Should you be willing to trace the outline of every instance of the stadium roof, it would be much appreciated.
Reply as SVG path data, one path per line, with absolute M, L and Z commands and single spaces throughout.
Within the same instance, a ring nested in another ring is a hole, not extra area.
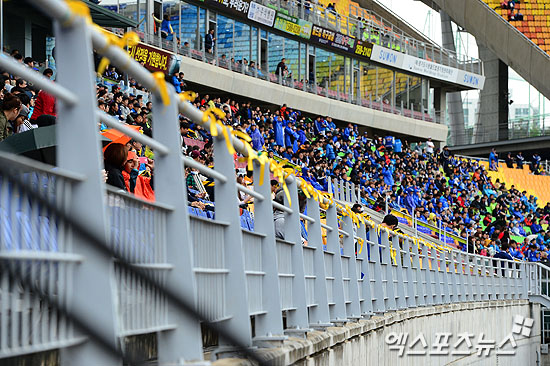
M 88 0 L 83 0 L 89 8 L 93 21 L 97 24 L 103 27 L 120 28 L 125 28 L 130 27 L 134 28 L 137 26 L 137 22 L 129 18 L 116 13 L 105 8 L 99 5 L 95 4 Z

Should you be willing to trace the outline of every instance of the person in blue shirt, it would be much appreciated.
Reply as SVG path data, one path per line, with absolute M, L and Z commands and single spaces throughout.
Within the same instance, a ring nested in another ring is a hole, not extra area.
M 182 92 L 181 87 L 181 82 L 179 78 L 178 73 L 176 70 L 173 75 L 171 80 L 173 85 L 175 89 L 178 94 Z
M 166 14 L 164 15 L 162 20 L 155 17 L 154 12 L 152 15 L 154 20 L 156 23 L 160 23 L 160 29 L 161 37 L 165 39 L 172 39 L 171 37 L 173 36 L 174 32 L 171 25 L 169 16 Z
M 532 172 L 537 175 L 540 174 L 540 169 L 541 157 L 536 153 L 535 153 L 532 158 Z
M 328 142 L 326 146 L 326 156 L 329 161 L 334 161 L 336 157 L 335 154 L 334 149 L 331 142 Z
M 282 119 L 278 115 L 278 111 L 276 111 L 276 115 L 273 119 L 273 124 L 275 139 L 276 144 L 279 146 L 285 146 L 284 141 L 285 143 L 284 136 L 283 123 Z
M 529 245 L 529 249 L 528 249 L 526 254 L 527 260 L 531 262 L 535 262 L 539 261 L 539 255 L 537 251 L 537 247 L 535 243 L 532 243 Z
M 394 142 L 393 151 L 398 154 L 401 154 L 402 152 L 402 143 L 400 139 L 398 138 L 396 138 Z
M 495 149 L 493 147 L 492 149 L 489 156 L 489 170 L 496 171 L 498 170 L 498 156 Z
M 294 128 L 294 124 L 293 122 L 289 122 L 285 128 L 284 130 L 285 140 L 285 146 L 289 148 L 289 146 L 293 148 L 293 152 L 296 152 L 297 148 L 297 143 L 295 145 L 295 142 L 297 142 L 299 136 L 298 133 L 295 132 Z
M 256 151 L 260 151 L 263 150 L 264 142 L 264 138 L 255 124 L 250 125 L 250 132 L 249 134 L 252 140 L 252 146 Z
M 393 136 L 389 135 L 387 135 L 384 139 L 384 141 L 385 147 L 387 151 L 392 151 L 394 146 L 395 140 Z
M 387 167 L 384 167 L 382 170 L 382 177 L 383 175 L 384 182 L 387 186 L 391 187 L 394 185 L 394 181 L 392 173 L 391 168 Z

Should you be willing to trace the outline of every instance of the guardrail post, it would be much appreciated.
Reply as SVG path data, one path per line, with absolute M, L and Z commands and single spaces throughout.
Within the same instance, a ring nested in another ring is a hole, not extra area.
M 429 261 L 431 265 L 431 269 L 433 272 L 433 278 L 432 282 L 433 286 L 432 289 L 433 291 L 434 303 L 438 305 L 442 303 L 442 294 L 440 274 L 438 261 L 437 256 L 437 250 L 433 247 L 429 249 Z
M 426 301 L 426 305 L 434 305 L 434 292 L 432 287 L 431 276 L 429 265 L 430 260 L 428 252 L 428 248 L 424 245 L 419 246 L 419 252 L 421 263 L 422 282 L 424 294 Z
M 214 166 L 216 170 L 227 178 L 227 182 L 215 181 L 215 220 L 229 223 L 223 230 L 225 267 L 228 271 L 226 278 L 226 305 L 227 313 L 231 318 L 226 320 L 227 328 L 233 335 L 239 339 L 242 345 L 251 346 L 251 325 L 248 310 L 248 297 L 244 261 L 244 254 L 238 202 L 235 172 L 235 165 L 233 155 L 229 153 L 222 133 L 213 138 L 214 154 Z M 219 352 L 230 351 L 234 349 L 224 339 L 220 339 L 220 345 Z
M 403 247 L 402 251 L 403 261 L 402 267 L 405 269 L 404 282 L 405 282 L 406 298 L 405 296 L 407 307 L 412 308 L 417 306 L 416 300 L 418 295 L 415 292 L 415 283 L 416 273 L 413 274 L 413 260 L 411 256 L 412 249 L 411 244 L 411 240 L 408 238 L 403 238 Z
M 330 322 L 330 316 L 328 302 L 325 265 L 320 214 L 319 203 L 310 197 L 307 201 L 307 215 L 316 221 L 308 223 L 308 245 L 315 247 L 313 262 L 315 275 L 314 286 L 314 299 L 317 305 L 309 308 L 309 318 L 310 326 L 316 328 L 325 328 L 332 325 Z
M 327 251 L 333 253 L 332 264 L 332 274 L 333 280 L 332 293 L 333 303 L 329 305 L 331 322 L 338 323 L 343 323 L 347 321 L 343 283 L 341 253 L 340 242 L 338 230 L 338 222 L 336 205 L 334 204 L 326 209 L 326 224 L 334 229 L 331 231 L 327 229 Z
M 450 297 L 450 292 L 449 288 L 450 284 L 449 277 L 449 273 L 447 270 L 447 262 L 446 253 L 448 253 L 444 250 L 440 252 L 438 256 L 440 265 L 440 271 L 439 275 L 441 287 L 442 302 L 447 304 L 451 302 Z
M 386 305 L 386 310 L 396 310 L 396 295 L 394 290 L 393 267 L 390 250 L 390 246 L 389 233 L 385 230 L 381 230 L 380 235 L 378 239 L 380 243 L 380 261 L 383 267 L 383 271 L 385 275 L 383 278 L 383 282 L 385 282 L 385 296 L 384 301 Z
M 361 319 L 361 312 L 359 300 L 359 294 L 357 272 L 357 266 L 355 258 L 355 242 L 354 233 L 355 231 L 351 216 L 344 216 L 342 219 L 342 229 L 350 235 L 348 236 L 343 236 L 343 255 L 348 258 L 347 265 L 348 263 L 347 276 L 349 279 L 348 287 L 347 291 L 349 296 L 346 302 L 346 312 L 348 319 Z
M 456 302 L 461 302 L 465 301 L 465 295 L 463 291 L 462 280 L 463 280 L 462 273 L 462 268 L 459 264 L 457 251 L 454 250 L 450 252 L 450 256 L 453 281 L 454 288 L 453 293 L 454 294 L 453 301 Z
M 255 333 L 254 344 L 260 344 L 266 341 L 281 341 L 285 338 L 283 328 L 281 309 L 280 289 L 278 276 L 276 243 L 275 238 L 275 233 L 273 221 L 273 211 L 271 197 L 270 172 L 267 164 L 263 170 L 263 185 L 259 184 L 262 170 L 257 162 L 254 163 L 254 190 L 266 198 L 263 200 L 254 199 L 254 230 L 265 235 L 262 239 L 261 260 L 261 268 L 265 273 L 262 280 L 262 307 L 266 312 L 265 314 L 257 315 L 255 319 Z
M 416 302 L 417 306 L 426 306 L 426 299 L 427 295 L 423 285 L 424 282 L 423 277 L 423 272 L 422 267 L 420 261 L 420 257 L 421 251 L 419 251 L 419 246 L 417 242 L 411 244 L 413 256 L 413 261 L 412 265 L 414 269 L 415 277 L 414 275 L 415 292 Z
M 287 311 L 287 328 L 284 332 L 305 337 L 305 333 L 309 331 L 309 325 L 306 295 L 305 273 L 304 264 L 303 248 L 301 236 L 300 211 L 296 178 L 291 177 L 287 179 L 287 185 L 290 195 L 292 205 L 289 204 L 288 199 L 285 194 L 285 207 L 292 207 L 293 213 L 285 213 L 284 231 L 286 240 L 294 243 L 291 250 L 292 260 L 292 272 L 294 276 L 292 283 L 292 302 L 295 309 Z
M 464 277 L 462 282 L 464 290 L 465 297 L 465 301 L 473 301 L 474 299 L 473 289 L 472 284 L 471 271 L 469 259 L 466 253 L 460 251 L 460 261 L 463 265 L 464 269 Z
M 91 36 L 83 18 L 77 17 L 72 25 L 64 27 L 54 20 L 54 30 L 58 65 L 57 82 L 79 97 L 76 105 L 70 106 L 59 100 L 57 104 L 58 109 L 56 135 L 57 143 L 57 163 L 59 167 L 87 176 L 85 180 L 75 183 L 66 213 L 78 222 L 86 223 L 88 229 L 97 233 L 106 244 L 109 239 L 106 207 L 105 186 L 102 180 L 101 172 L 103 168 L 97 124 L 96 112 L 97 106 L 94 84 Z M 72 239 L 74 252 L 83 256 L 85 260 L 77 266 L 72 279 L 73 289 L 68 305 L 69 310 L 86 325 L 102 336 L 103 340 L 111 346 L 118 348 L 116 303 L 112 286 L 114 269 L 112 259 L 96 248 L 90 240 L 74 231 Z M 87 341 L 78 345 L 62 349 L 61 354 L 61 363 L 65 365 L 122 365 L 121 360 L 112 356 L 94 341 Z M 85 202 L 86 209 L 82 209 Z
M 370 265 L 371 282 L 374 282 L 374 290 L 372 294 L 373 310 L 376 313 L 383 313 L 386 311 L 386 307 L 384 297 L 384 292 L 382 280 L 382 270 L 380 256 L 380 247 L 378 241 L 378 233 L 374 227 L 369 230 L 369 261 Z
M 165 237 L 166 245 L 166 257 L 173 266 L 171 270 L 166 272 L 166 286 L 190 301 L 196 301 L 196 285 L 192 259 L 193 253 L 190 231 L 190 225 L 187 207 L 187 198 L 184 167 L 182 162 L 177 103 L 174 88 L 170 86 L 171 103 L 167 106 L 163 105 L 162 99 L 155 95 L 153 99 L 153 121 L 158 128 L 153 129 L 153 137 L 159 142 L 165 145 L 171 152 L 166 155 L 156 154 L 155 165 L 155 193 L 157 201 L 171 205 L 176 209 L 167 212 Z M 183 313 L 170 303 L 168 303 L 168 323 L 177 325 L 176 329 L 158 333 L 158 355 L 159 363 L 164 364 L 181 360 L 203 360 L 201 332 L 199 321 L 187 314 Z
M 472 276 L 473 300 L 479 300 L 484 297 L 481 295 L 479 271 L 480 272 L 479 264 L 476 258 L 466 254 L 466 256 L 468 260 L 472 260 Z
M 397 285 L 396 298 L 396 305 L 398 309 L 403 309 L 407 308 L 407 298 L 405 288 L 402 263 L 402 252 L 400 242 L 401 238 L 398 236 L 392 236 L 392 244 L 393 248 L 396 252 L 395 258 L 396 260 L 396 281 Z
M 362 296 L 360 297 L 361 313 L 364 316 L 370 317 L 373 313 L 373 304 L 371 290 L 371 278 L 373 278 L 370 269 L 369 256 L 368 254 L 370 250 L 367 235 L 367 226 L 363 224 L 358 227 L 357 236 L 363 239 L 363 245 L 358 246 L 358 250 L 357 257 L 361 259 L 360 266 L 360 279 L 362 280 L 360 285 L 361 289 L 360 292 Z
M 453 258 L 453 252 L 445 250 L 444 254 L 446 265 L 446 269 L 445 271 L 447 279 L 446 279 L 448 291 L 448 297 L 449 303 L 454 303 L 458 302 L 456 278 L 455 271 L 455 264 Z

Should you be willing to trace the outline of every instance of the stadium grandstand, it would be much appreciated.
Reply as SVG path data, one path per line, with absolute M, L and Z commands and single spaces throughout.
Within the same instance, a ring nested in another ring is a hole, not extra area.
M 546 1 L 484 1 L 406 0 L 414 11 L 440 11 L 442 35 L 438 43 L 379 1 L 207 0 L 34 0 L 0 2 L 0 365 L 289 365 L 293 364 L 376 365 L 541 365 L 549 363 L 550 323 L 550 154 L 543 124 L 535 122 L 526 134 L 508 118 L 508 67 L 513 68 L 545 96 L 544 77 L 534 72 L 547 63 L 550 14 Z M 464 15 L 474 11 L 507 35 L 511 46 L 516 36 L 530 50 L 527 71 L 509 50 L 497 50 L 498 36 L 482 35 L 480 25 Z M 467 131 L 462 96 L 464 92 L 479 94 L 479 112 L 473 131 Z M 479 45 L 479 58 L 457 51 L 453 33 L 469 32 Z

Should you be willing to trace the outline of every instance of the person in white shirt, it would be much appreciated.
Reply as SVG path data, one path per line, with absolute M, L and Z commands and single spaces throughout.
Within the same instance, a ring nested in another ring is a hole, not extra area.
M 425 149 L 427 154 L 433 155 L 434 151 L 434 147 L 435 147 L 434 143 L 432 141 L 431 137 L 429 137 L 426 143 L 426 147 Z

